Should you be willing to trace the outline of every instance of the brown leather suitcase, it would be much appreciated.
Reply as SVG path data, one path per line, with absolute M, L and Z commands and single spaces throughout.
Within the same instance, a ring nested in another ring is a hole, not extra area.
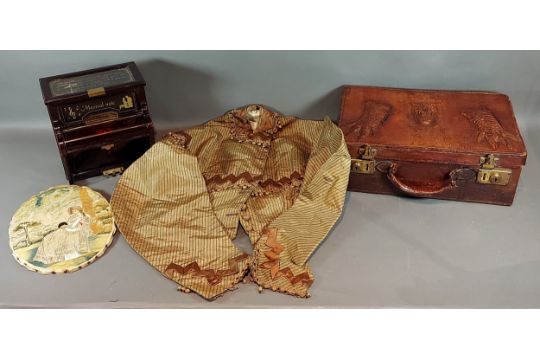
M 523 140 L 518 128 L 508 95 L 491 92 L 416 90 L 358 86 L 345 86 L 343 90 L 339 124 L 343 131 L 352 158 L 349 190 L 372 193 L 403 195 L 504 205 L 512 205 L 522 167 L 525 163 L 527 154 Z

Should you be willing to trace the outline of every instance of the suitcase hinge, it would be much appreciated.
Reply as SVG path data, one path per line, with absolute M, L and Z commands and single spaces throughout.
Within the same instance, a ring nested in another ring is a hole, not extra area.
M 502 185 L 507 185 L 511 177 L 512 170 L 507 168 L 502 168 L 496 167 L 498 159 L 500 158 L 496 158 L 494 154 L 490 154 L 480 158 L 480 163 L 481 167 L 478 172 L 477 179 L 477 183 L 483 184 Z
M 374 158 L 376 153 L 376 149 L 370 147 L 370 146 L 366 145 L 363 149 L 360 150 L 361 154 L 360 159 L 351 159 L 351 173 L 369 174 L 373 174 L 375 171 L 375 160 Z

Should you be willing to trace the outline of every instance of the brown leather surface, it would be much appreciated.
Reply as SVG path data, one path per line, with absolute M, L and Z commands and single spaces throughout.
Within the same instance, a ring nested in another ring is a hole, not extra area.
M 452 189 L 452 187 L 456 186 L 454 182 L 450 176 L 439 179 L 442 181 L 437 181 L 430 183 L 425 183 L 418 185 L 413 184 L 409 184 L 401 178 L 398 174 L 399 167 L 398 163 L 393 163 L 387 171 L 387 177 L 390 182 L 397 188 L 401 191 L 411 196 L 421 197 L 424 196 L 428 196 L 443 192 L 443 191 Z
M 502 156 L 515 158 L 516 164 L 523 164 L 526 156 L 525 147 L 514 117 L 510 100 L 506 95 L 498 93 L 427 90 L 414 90 L 372 87 L 346 86 L 343 91 L 340 118 L 340 126 L 344 132 L 345 140 L 350 146 L 368 144 L 385 146 L 406 153 L 412 150 L 421 150 L 426 161 L 431 156 L 439 157 L 441 161 L 456 162 L 455 152 L 465 156 L 469 154 L 477 155 L 495 152 Z
M 351 174 L 348 190 L 480 202 L 508 205 L 512 203 L 521 169 L 526 159 L 526 149 L 515 119 L 509 98 L 504 94 L 489 92 L 417 90 L 356 86 L 345 86 L 343 90 L 339 125 L 342 129 L 352 158 L 360 158 L 363 146 L 368 145 L 377 150 L 375 158 L 378 165 L 375 174 Z M 480 167 L 480 157 L 493 153 L 499 159 L 497 166 L 510 168 L 514 171 L 507 186 L 476 184 L 476 172 Z

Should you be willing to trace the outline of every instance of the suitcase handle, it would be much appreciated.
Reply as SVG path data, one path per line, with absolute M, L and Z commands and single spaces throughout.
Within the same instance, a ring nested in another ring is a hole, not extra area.
M 397 163 L 391 163 L 387 171 L 387 177 L 392 184 L 400 190 L 409 195 L 419 197 L 423 196 L 427 196 L 440 193 L 447 190 L 454 188 L 456 185 L 452 172 L 449 177 L 448 175 L 448 180 L 441 182 L 439 186 L 414 186 L 406 184 L 402 180 L 397 177 L 398 165 Z

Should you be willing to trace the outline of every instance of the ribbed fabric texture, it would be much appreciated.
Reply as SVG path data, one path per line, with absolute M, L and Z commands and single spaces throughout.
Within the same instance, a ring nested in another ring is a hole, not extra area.
M 304 297 L 313 280 L 313 275 L 307 264 L 308 259 L 341 214 L 350 168 L 350 157 L 340 129 L 329 120 L 319 121 L 303 120 L 280 114 L 258 106 L 259 115 L 255 122 L 248 111 L 254 107 L 233 110 L 203 125 L 187 130 L 169 134 L 129 167 L 119 181 L 111 202 L 116 223 L 131 246 L 153 266 L 182 287 L 196 292 L 205 298 L 211 299 L 234 287 L 251 269 L 252 279 L 262 287 Z M 236 237 L 239 222 L 243 226 L 253 243 L 254 251 L 251 257 L 241 253 L 231 241 Z

